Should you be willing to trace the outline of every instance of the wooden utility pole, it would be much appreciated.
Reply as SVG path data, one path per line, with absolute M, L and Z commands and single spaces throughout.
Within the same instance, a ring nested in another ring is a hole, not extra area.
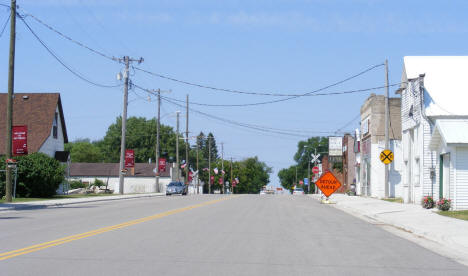
M 176 113 L 177 117 L 176 134 L 176 163 L 177 181 L 180 181 L 180 175 L 179 171 L 180 167 L 179 160 L 179 119 L 180 111 L 177 111 Z
M 197 157 L 196 163 L 197 175 L 197 194 L 199 194 L 199 180 L 200 176 L 199 167 L 199 149 L 198 138 L 197 141 L 197 153 L 196 151 Z
M 160 108 L 161 104 L 160 89 L 157 90 L 158 96 L 158 102 L 157 121 L 156 140 L 156 150 L 155 148 L 156 168 L 155 178 L 156 192 L 159 193 L 160 191 L 159 180 L 160 176 L 159 165 L 159 150 L 160 144 L 159 146 L 160 140 L 159 142 L 160 136 Z
M 10 35 L 9 62 L 8 85 L 7 107 L 6 122 L 6 159 L 10 159 L 12 156 L 12 136 L 13 114 L 13 105 L 14 83 L 15 50 L 16 28 L 16 0 L 11 0 L 11 11 L 10 18 L 11 16 Z M 5 199 L 6 202 L 12 202 L 12 168 L 6 165 L 6 176 Z
M 124 83 L 124 98 L 123 111 L 121 121 L 121 128 L 122 126 L 121 135 L 121 146 L 120 163 L 119 170 L 120 168 L 119 177 L 119 193 L 124 195 L 124 164 L 125 160 L 126 140 L 126 123 L 127 117 L 128 95 L 129 72 L 129 57 L 125 56 L 123 59 L 125 64 Z
M 386 88 L 385 103 L 385 149 L 390 150 L 389 139 L 389 124 L 390 120 L 389 115 L 389 91 L 388 70 L 388 60 L 385 60 L 385 84 Z M 389 165 L 385 163 L 385 183 L 385 196 L 390 198 L 391 194 L 389 183 Z
M 121 149 L 119 169 L 119 193 L 124 195 L 124 177 L 126 172 L 124 170 L 125 157 L 126 143 L 126 126 L 127 116 L 128 96 L 129 74 L 129 62 L 137 61 L 139 64 L 143 62 L 143 58 L 137 59 L 139 60 L 132 59 L 128 56 L 125 56 L 121 59 L 115 59 L 125 64 L 124 81 L 124 88 L 123 109 L 122 116 L 121 145 Z
M 208 184 L 209 194 L 211 194 L 211 141 L 210 137 L 208 137 L 208 141 L 209 147 L 208 145 L 209 154 L 208 158 L 209 164 L 209 173 Z
M 231 156 L 230 169 L 230 177 L 231 189 L 232 189 L 231 193 L 234 194 L 233 178 L 233 173 L 232 162 L 232 158 Z
M 221 189 L 221 193 L 224 194 L 224 144 L 222 141 L 221 145 L 222 149 L 222 167 L 221 174 L 222 180 Z
M 185 171 L 187 187 L 189 184 L 189 179 L 188 181 L 189 171 L 189 145 L 188 141 L 189 127 L 189 96 L 187 93 L 186 98 L 186 152 Z

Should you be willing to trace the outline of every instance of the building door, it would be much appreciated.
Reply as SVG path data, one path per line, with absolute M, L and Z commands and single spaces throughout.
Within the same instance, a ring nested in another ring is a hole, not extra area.
M 450 198 L 450 154 L 442 154 L 441 156 L 440 154 L 439 173 L 439 198 Z
M 409 203 L 413 203 L 414 177 L 414 168 L 413 170 L 414 162 L 413 158 L 414 154 L 414 147 L 416 146 L 414 143 L 414 131 L 412 128 L 409 133 L 409 141 L 408 150 L 409 148 L 408 157 L 408 169 L 407 174 L 408 180 L 407 178 L 408 184 L 408 195 L 407 202 Z

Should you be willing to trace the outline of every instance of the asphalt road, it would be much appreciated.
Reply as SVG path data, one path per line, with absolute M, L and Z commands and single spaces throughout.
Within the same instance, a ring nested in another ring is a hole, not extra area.
M 361 220 L 305 196 L 242 195 L 238 196 L 205 195 L 181 197 L 156 197 L 70 205 L 59 208 L 0 212 L 0 275 L 263 275 L 468 275 L 468 268 L 384 230 L 379 226 Z

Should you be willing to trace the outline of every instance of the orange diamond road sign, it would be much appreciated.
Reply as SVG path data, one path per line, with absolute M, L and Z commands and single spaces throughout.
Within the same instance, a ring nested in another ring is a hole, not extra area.
M 327 171 L 318 179 L 316 183 L 317 187 L 321 190 L 326 197 L 328 197 L 341 187 L 341 184 L 337 178 L 329 171 Z

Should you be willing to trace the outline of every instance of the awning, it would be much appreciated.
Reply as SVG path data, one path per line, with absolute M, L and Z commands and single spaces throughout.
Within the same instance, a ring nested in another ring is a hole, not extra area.
M 437 119 L 435 125 L 431 138 L 429 146 L 430 150 L 437 150 L 440 145 L 446 146 L 451 145 L 468 145 L 468 119 Z

